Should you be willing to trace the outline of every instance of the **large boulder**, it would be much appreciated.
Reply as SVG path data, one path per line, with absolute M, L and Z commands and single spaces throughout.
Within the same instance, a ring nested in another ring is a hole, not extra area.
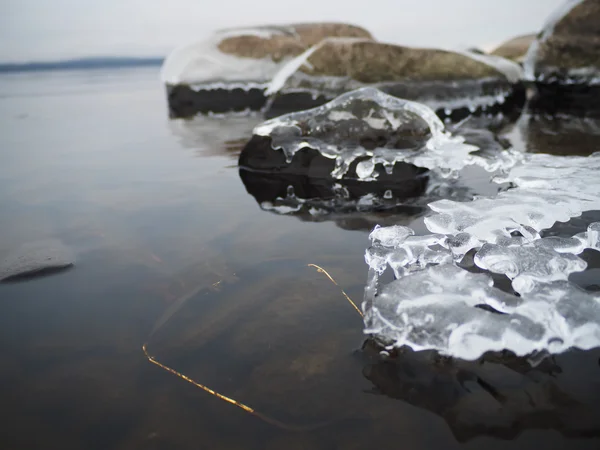
M 275 77 L 266 94 L 275 96 L 271 106 L 271 115 L 318 105 L 330 100 L 345 92 L 367 86 L 375 87 L 394 96 L 423 103 L 436 110 L 449 111 L 464 108 L 474 112 L 478 109 L 486 109 L 509 102 L 519 96 L 519 101 L 525 100 L 520 83 L 522 71 L 518 64 L 498 57 L 467 52 L 461 53 L 435 49 L 412 48 L 377 42 L 365 39 L 331 38 L 324 40 L 289 63 Z
M 537 106 L 546 109 L 561 110 L 565 109 L 585 111 L 590 110 L 600 111 L 600 2 L 596 0 L 569 0 L 550 17 L 535 43 L 531 46 L 525 61 L 525 74 L 528 79 L 536 82 L 543 100 L 537 102 Z
M 522 62 L 526 55 L 530 46 L 535 40 L 537 36 L 536 34 L 528 34 L 515 37 L 501 44 L 493 50 L 490 54 L 518 62 Z
M 370 33 L 362 28 L 353 25 L 340 23 L 306 23 L 277 26 L 263 26 L 220 30 L 206 40 L 181 47 L 172 52 L 166 60 L 161 71 L 162 80 L 166 84 L 171 115 L 179 117 L 191 116 L 197 113 L 238 111 L 246 109 L 258 110 L 264 106 L 265 98 L 263 91 L 277 71 L 294 57 L 299 55 L 326 37 L 359 37 L 365 39 L 371 39 Z

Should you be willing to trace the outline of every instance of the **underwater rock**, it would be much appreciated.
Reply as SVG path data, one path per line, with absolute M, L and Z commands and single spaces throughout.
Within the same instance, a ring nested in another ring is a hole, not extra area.
M 538 38 L 529 49 L 524 65 L 526 79 L 536 82 L 539 89 L 538 107 L 553 110 L 573 110 L 581 112 L 592 110 L 596 113 L 600 112 L 600 27 L 600 3 L 596 0 L 569 0 L 550 17 Z
M 391 96 L 371 87 L 365 87 L 342 95 L 329 103 L 313 109 L 285 115 L 265 122 L 254 129 L 252 138 L 240 155 L 239 166 L 255 171 L 303 174 L 314 177 L 329 177 L 335 179 L 358 179 L 363 181 L 384 180 L 395 176 L 393 172 L 408 173 L 404 165 L 409 164 L 420 168 L 435 169 L 442 177 L 450 177 L 466 166 L 476 164 L 489 171 L 513 166 L 518 156 L 512 150 L 493 152 L 492 156 L 481 153 L 479 147 L 470 144 L 461 135 L 451 136 L 434 112 L 425 105 Z
M 306 23 L 277 26 L 261 26 L 220 30 L 206 40 L 181 47 L 173 51 L 165 61 L 161 70 L 162 81 L 166 84 L 170 114 L 175 117 L 188 117 L 198 113 L 220 113 L 233 111 L 260 110 L 264 105 L 266 99 L 263 92 L 272 78 L 283 65 L 293 58 L 319 42 L 324 38 L 337 36 L 371 38 L 370 33 L 360 27 L 341 23 Z
M 518 62 L 522 62 L 527 53 L 530 46 L 535 40 L 537 36 L 536 34 L 528 34 L 526 35 L 518 36 L 503 43 L 490 52 L 490 54 Z
M 73 266 L 75 260 L 74 253 L 61 242 L 55 239 L 48 239 L 25 244 L 13 252 L 7 255 L 0 264 L 0 282 L 16 281 L 57 272 Z
M 453 110 L 463 108 L 473 112 L 501 105 L 505 108 L 524 102 L 524 91 L 521 85 L 522 70 L 518 64 L 499 57 L 466 52 L 462 53 L 433 49 L 410 48 L 363 39 L 329 38 L 316 45 L 284 66 L 274 78 L 267 91 L 273 98 L 268 107 L 268 113 L 272 116 L 279 113 L 319 105 L 344 93 L 365 86 L 375 87 L 393 96 L 423 103 L 436 110 Z

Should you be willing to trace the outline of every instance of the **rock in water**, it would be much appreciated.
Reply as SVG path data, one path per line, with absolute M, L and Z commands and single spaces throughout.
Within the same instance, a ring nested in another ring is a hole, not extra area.
M 466 142 L 465 137 L 451 135 L 432 109 L 425 105 L 391 96 L 371 87 L 365 87 L 342 95 L 327 104 L 308 110 L 282 116 L 265 122 L 254 129 L 254 136 L 242 151 L 239 162 L 240 167 L 256 171 L 306 175 L 339 179 L 358 179 L 364 181 L 384 181 L 388 178 L 396 178 L 396 174 L 404 174 L 411 178 L 421 173 L 419 168 L 440 170 L 442 176 L 450 176 L 467 165 L 476 164 L 490 171 L 512 166 L 514 157 L 510 152 L 492 152 L 492 156 L 479 152 L 479 148 Z
M 535 40 L 537 36 L 536 34 L 529 34 L 516 37 L 503 43 L 491 52 L 490 54 L 512 60 L 518 62 L 522 62 L 526 55 L 530 46 Z
M 538 38 L 531 46 L 524 64 L 526 78 L 537 83 L 540 93 L 540 101 L 536 102 L 536 106 L 544 109 L 593 110 L 600 113 L 600 0 L 569 0 L 550 17 Z
M 74 254 L 60 241 L 53 239 L 48 239 L 29 243 L 23 245 L 17 250 L 9 254 L 0 264 L 0 282 L 15 281 L 21 279 L 48 274 L 66 269 L 72 266 L 75 260 Z
M 275 76 L 266 94 L 275 96 L 270 108 L 272 116 L 282 111 L 296 110 L 321 104 L 343 93 L 365 86 L 372 86 L 397 97 L 420 102 L 436 110 L 453 110 L 463 108 L 471 112 L 517 101 L 523 103 L 524 92 L 520 82 L 522 71 L 518 64 L 499 57 L 466 52 L 461 53 L 432 49 L 410 48 L 363 39 L 331 38 L 324 40 L 290 62 Z
M 166 60 L 161 71 L 162 80 L 166 84 L 171 115 L 177 117 L 188 117 L 200 112 L 222 113 L 231 111 L 258 110 L 263 107 L 266 99 L 263 92 L 272 78 L 283 65 L 293 58 L 319 42 L 324 38 L 337 36 L 371 38 L 370 33 L 360 27 L 339 23 L 308 23 L 277 26 L 262 26 L 221 30 L 206 40 L 182 47 L 172 52 Z

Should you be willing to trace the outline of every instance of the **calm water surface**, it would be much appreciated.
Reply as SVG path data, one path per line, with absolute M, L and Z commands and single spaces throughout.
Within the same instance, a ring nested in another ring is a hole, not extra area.
M 422 203 L 381 213 L 338 214 L 315 221 L 304 215 L 279 215 L 262 209 L 243 183 L 236 166 L 238 153 L 259 118 L 168 120 L 163 89 L 154 70 L 54 73 L 0 76 L 0 258 L 23 243 L 49 238 L 59 239 L 77 253 L 77 265 L 67 272 L 24 282 L 0 285 L 0 395 L 4 412 L 0 432 L 0 445 L 7 449 L 277 449 L 281 448 L 526 449 L 595 449 L 599 447 L 600 352 L 571 352 L 530 370 L 518 361 L 468 363 L 437 361 L 429 355 L 406 354 L 394 362 L 380 361 L 374 351 L 363 349 L 362 321 L 336 287 L 307 264 L 323 265 L 354 300 L 360 301 L 367 272 L 363 257 L 371 227 L 377 223 L 402 223 L 424 233 Z M 548 138 L 558 127 L 523 117 L 508 136 L 533 151 L 573 145 L 569 133 L 576 133 L 576 151 L 586 154 L 600 142 L 596 128 L 565 125 L 557 130 L 563 141 Z M 145 343 L 158 361 L 258 411 L 265 419 L 254 416 L 209 394 L 148 361 L 140 348 Z M 467 170 L 464 181 L 445 192 L 464 197 L 496 192 L 485 174 Z M 600 263 L 595 253 L 585 255 L 592 269 L 575 281 L 586 289 L 596 290 Z M 592 213 L 564 227 L 584 228 L 595 217 Z

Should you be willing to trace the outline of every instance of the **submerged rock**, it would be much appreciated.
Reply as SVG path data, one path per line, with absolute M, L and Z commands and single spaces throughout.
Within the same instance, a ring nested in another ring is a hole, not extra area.
M 550 17 L 536 42 L 532 44 L 526 58 L 525 65 L 526 77 L 538 85 L 542 100 L 537 102 L 540 107 L 556 109 L 575 109 L 600 111 L 600 26 L 600 3 L 596 0 L 569 0 Z
M 537 36 L 536 34 L 529 34 L 518 36 L 503 43 L 493 50 L 490 54 L 493 55 L 519 62 L 523 61 L 531 45 L 535 40 Z
M 161 71 L 161 77 L 167 88 L 170 111 L 172 116 L 185 117 L 198 113 L 215 112 L 242 111 L 246 109 L 257 110 L 261 109 L 265 102 L 264 89 L 280 68 L 291 59 L 327 37 L 343 36 L 350 37 L 371 38 L 370 33 L 357 26 L 339 23 L 307 23 L 276 26 L 262 26 L 221 30 L 206 40 L 182 47 L 172 52 L 166 60 Z
M 434 109 L 449 110 L 464 108 L 472 112 L 513 101 L 523 102 L 524 94 L 520 84 L 522 70 L 516 63 L 498 57 L 466 52 L 460 53 L 434 49 L 424 49 L 405 47 L 362 39 L 331 38 L 324 40 L 289 63 L 275 76 L 266 94 L 275 95 L 269 110 L 276 112 L 294 110 L 323 103 L 343 93 L 365 86 L 372 86 L 394 96 L 423 103 Z
M 25 244 L 15 251 L 6 256 L 0 264 L 0 282 L 16 281 L 22 279 L 49 274 L 63 270 L 73 266 L 75 259 L 74 254 L 60 241 L 53 239 L 48 239 Z

